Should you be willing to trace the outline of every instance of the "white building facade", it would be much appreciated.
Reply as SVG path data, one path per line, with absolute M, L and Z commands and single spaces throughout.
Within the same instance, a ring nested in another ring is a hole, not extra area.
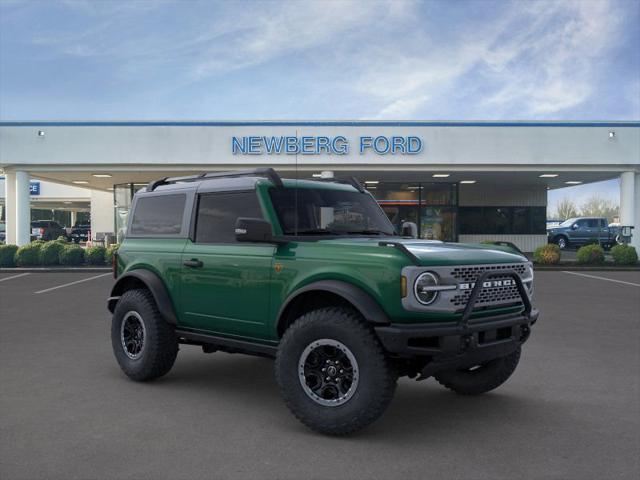
M 140 186 L 160 177 L 211 171 L 271 166 L 287 177 L 308 179 L 330 170 L 336 177 L 355 176 L 365 184 L 397 227 L 408 220 L 417 224 L 419 237 L 455 241 L 507 240 L 528 252 L 547 242 L 545 230 L 547 190 L 620 177 L 622 225 L 640 226 L 640 122 L 322 122 L 318 121 L 276 122 L 10 122 L 0 123 L 0 165 L 6 178 L 7 237 L 19 244 L 28 242 L 29 181 L 37 179 L 92 189 L 92 232 L 118 232 L 126 218 L 131 195 Z M 640 249 L 640 230 L 632 241 Z

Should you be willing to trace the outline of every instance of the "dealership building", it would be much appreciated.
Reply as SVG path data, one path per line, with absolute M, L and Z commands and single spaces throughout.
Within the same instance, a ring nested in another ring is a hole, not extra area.
M 460 242 L 491 240 L 511 241 L 527 252 L 546 242 L 547 190 L 617 178 L 620 182 L 620 224 L 640 226 L 640 122 L 520 122 L 320 121 L 202 122 L 6 122 L 0 123 L 0 172 L 5 178 L 2 216 L 6 224 L 7 242 L 21 244 L 29 242 L 31 211 L 34 207 L 33 182 L 49 182 L 88 189 L 83 203 L 91 212 L 92 234 L 109 233 L 122 237 L 134 192 L 149 181 L 167 176 L 186 175 L 200 172 L 273 167 L 284 177 L 297 178 L 356 176 L 370 191 L 396 226 L 414 221 L 420 238 Z M 640 248 L 640 228 L 631 242 Z

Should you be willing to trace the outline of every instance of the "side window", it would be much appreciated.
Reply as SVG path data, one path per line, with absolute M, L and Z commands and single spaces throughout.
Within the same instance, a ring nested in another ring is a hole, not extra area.
M 576 224 L 580 229 L 588 227 L 587 226 L 587 220 L 580 220 L 576 222 Z
M 203 194 L 199 196 L 195 237 L 196 243 L 235 243 L 235 225 L 238 217 L 263 218 L 262 212 L 255 191 L 247 192 L 219 193 Z
M 172 194 L 168 195 L 160 195 L 143 197 L 137 200 L 131 224 L 131 235 L 175 235 L 181 233 L 186 198 L 186 194 Z
M 599 224 L 599 220 L 595 219 L 592 219 L 588 220 L 588 227 L 591 228 L 598 228 Z

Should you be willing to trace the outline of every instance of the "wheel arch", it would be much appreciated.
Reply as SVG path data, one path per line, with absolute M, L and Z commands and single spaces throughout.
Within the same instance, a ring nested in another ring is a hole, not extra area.
M 158 275 L 148 270 L 142 269 L 137 269 L 128 272 L 121 276 L 116 282 L 112 288 L 108 303 L 108 310 L 113 313 L 122 294 L 128 290 L 139 288 L 143 288 L 150 291 L 163 318 L 166 322 L 173 325 L 177 325 L 177 318 L 172 301 L 164 284 Z
M 278 337 L 281 337 L 290 324 L 301 315 L 309 311 L 328 306 L 340 305 L 353 308 L 361 314 L 366 321 L 377 324 L 386 324 L 391 323 L 387 315 L 375 299 L 366 292 L 357 286 L 347 282 L 338 280 L 320 280 L 307 285 L 293 292 L 283 303 L 278 313 L 276 326 Z

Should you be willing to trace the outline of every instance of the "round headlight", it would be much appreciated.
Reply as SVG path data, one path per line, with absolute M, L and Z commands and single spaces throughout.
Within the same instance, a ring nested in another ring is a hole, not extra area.
M 438 286 L 438 278 L 433 273 L 425 272 L 418 276 L 414 285 L 414 292 L 417 299 L 422 305 L 428 305 L 434 302 L 438 295 L 438 291 L 432 288 Z

